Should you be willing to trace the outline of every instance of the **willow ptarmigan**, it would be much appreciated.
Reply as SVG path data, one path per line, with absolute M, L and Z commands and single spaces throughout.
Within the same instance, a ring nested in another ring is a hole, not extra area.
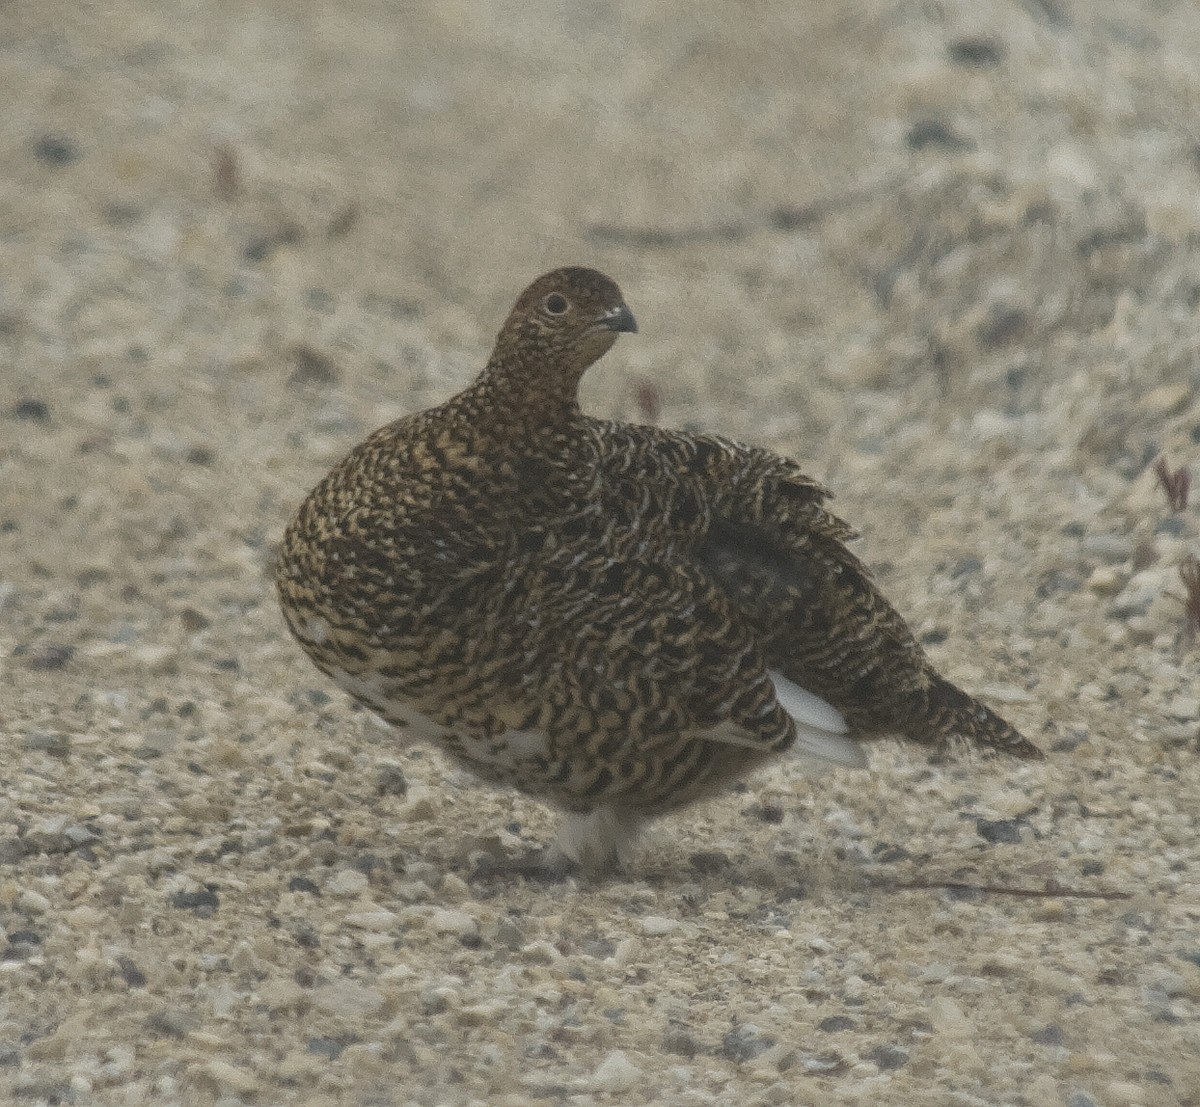
M 893 735 L 935 746 L 958 739 L 1030 759 L 1041 752 L 1004 720 L 936 673 L 908 627 L 846 544 L 855 532 L 824 508 L 829 493 L 783 456 L 718 437 L 594 419 L 580 412 L 576 390 L 584 372 L 636 323 L 615 282 L 592 269 L 566 267 L 539 278 L 521 295 L 501 329 L 487 367 L 470 387 L 437 407 L 399 419 L 372 434 L 325 477 L 305 500 L 285 532 L 277 583 L 287 624 L 316 665 L 348 692 L 409 737 L 432 741 L 486 780 L 518 788 L 567 812 L 559 847 L 567 857 L 595 870 L 623 860 L 641 822 L 726 787 L 769 758 L 787 755 L 848 767 L 866 766 L 858 740 Z

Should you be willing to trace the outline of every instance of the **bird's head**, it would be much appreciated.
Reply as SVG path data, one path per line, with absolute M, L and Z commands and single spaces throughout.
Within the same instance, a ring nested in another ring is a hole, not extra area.
M 588 368 L 611 348 L 620 333 L 637 331 L 636 322 L 616 283 L 596 270 L 580 267 L 559 268 L 536 279 L 520 296 L 499 332 L 489 368 L 489 373 L 536 374 L 524 383 L 537 390 L 568 391 L 572 399 L 579 380 Z

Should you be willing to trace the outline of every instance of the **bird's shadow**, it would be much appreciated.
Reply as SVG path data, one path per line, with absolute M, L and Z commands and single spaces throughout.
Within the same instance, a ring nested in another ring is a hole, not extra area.
M 815 884 L 825 887 L 835 884 L 843 891 L 863 891 L 880 887 L 863 866 L 847 865 L 844 860 L 817 873 L 812 861 L 790 853 L 762 861 L 717 850 L 700 850 L 684 856 L 673 852 L 669 858 L 643 859 L 628 868 L 615 866 L 599 870 L 583 869 L 552 846 L 533 846 L 514 852 L 480 854 L 479 850 L 450 859 L 450 864 L 481 898 L 496 898 L 519 887 L 548 889 L 570 884 L 583 893 L 589 890 L 611 892 L 622 887 L 667 890 L 677 889 L 685 895 L 707 894 L 733 886 L 756 891 L 777 903 L 808 898 Z

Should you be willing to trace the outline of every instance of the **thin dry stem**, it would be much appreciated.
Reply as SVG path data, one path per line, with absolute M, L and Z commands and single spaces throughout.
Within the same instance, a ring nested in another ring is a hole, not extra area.
M 1188 469 L 1182 466 L 1175 471 L 1171 471 L 1165 456 L 1160 456 L 1155 462 L 1152 468 L 1159 485 L 1166 495 L 1170 509 L 1175 512 L 1183 511 L 1188 506 L 1191 479 Z
M 1180 563 L 1178 571 L 1186 593 L 1182 599 L 1186 615 L 1189 633 L 1194 638 L 1200 634 L 1200 559 L 1193 555 L 1189 555 Z

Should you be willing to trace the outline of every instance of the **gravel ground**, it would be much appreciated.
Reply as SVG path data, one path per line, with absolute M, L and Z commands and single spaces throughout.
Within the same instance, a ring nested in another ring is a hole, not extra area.
M 1200 648 L 1188 635 L 1177 568 L 1200 544 L 1200 505 L 1172 513 L 1148 466 L 1161 453 L 1200 477 L 1200 7 L 1143 0 L 888 0 L 722 3 L 440 4 L 10 0 L 0 10 L 0 758 L 0 1101 L 27 1104 L 870 1104 L 1086 1107 L 1200 1104 L 1200 919 L 1197 758 Z M 404 745 L 324 681 L 287 637 L 270 588 L 271 552 L 289 512 L 327 467 L 375 424 L 442 399 L 477 371 L 508 303 L 532 276 L 562 262 L 597 265 L 620 281 L 641 325 L 586 381 L 591 410 L 631 418 L 657 395 L 663 423 L 719 430 L 802 457 L 864 534 L 860 549 L 948 675 L 984 695 L 1050 752 L 1034 767 L 877 748 L 868 784 L 835 773 L 813 782 L 783 763 L 725 799 L 659 824 L 628 879 L 548 885 L 487 874 L 485 863 L 546 840 L 554 820 L 538 803 L 481 789 L 431 750 Z

